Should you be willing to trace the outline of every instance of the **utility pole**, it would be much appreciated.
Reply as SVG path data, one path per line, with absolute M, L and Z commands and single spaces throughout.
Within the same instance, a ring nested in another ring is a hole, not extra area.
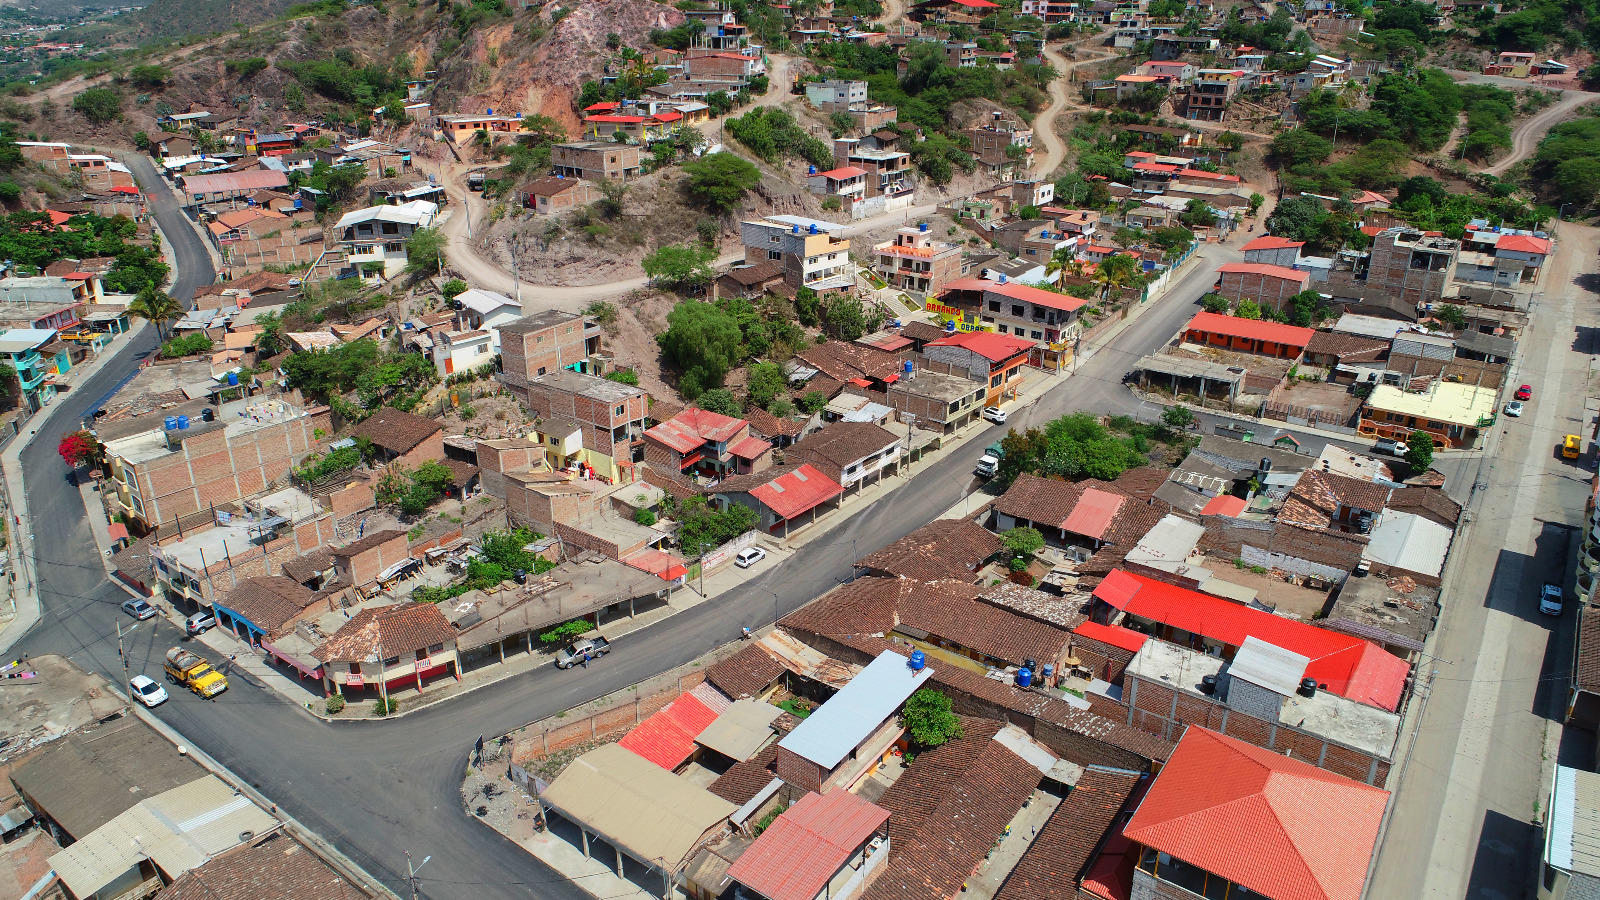
M 411 854 L 407 851 L 403 851 L 407 859 L 408 873 L 407 879 L 410 892 L 411 900 L 418 900 L 419 896 L 419 881 L 416 874 L 431 859 L 431 855 L 427 857 L 419 864 L 413 866 Z
M 118 646 L 119 656 L 124 664 L 124 685 L 130 681 L 130 666 L 129 661 L 124 649 L 123 638 L 125 633 L 120 628 L 120 619 L 117 623 Z M 125 634 L 130 634 L 138 627 L 136 623 Z

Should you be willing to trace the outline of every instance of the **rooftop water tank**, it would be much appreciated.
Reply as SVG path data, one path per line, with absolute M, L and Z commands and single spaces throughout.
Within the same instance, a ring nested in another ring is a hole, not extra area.
M 1027 668 L 1022 668 L 1017 672 L 1016 679 L 1016 683 L 1018 687 L 1026 688 L 1031 685 L 1033 674 L 1031 670 Z
M 215 420 L 216 416 L 216 411 L 208 407 L 202 410 L 201 417 L 203 422 L 211 422 Z
M 1301 680 L 1297 692 L 1301 695 L 1308 698 L 1315 696 L 1318 686 L 1318 684 L 1315 678 L 1307 677 Z
M 237 386 L 239 383 L 239 376 L 237 372 L 227 372 L 227 382 L 229 386 Z
M 919 224 L 919 231 L 925 233 L 928 231 L 929 227 L 928 223 L 924 222 Z
M 913 671 L 921 671 L 925 666 L 925 653 L 921 650 L 914 650 L 911 655 L 909 665 Z
M 1002 273 L 998 275 L 998 283 L 1003 284 L 1007 283 L 1007 278 L 1006 274 Z
M 800 232 L 800 227 L 797 223 L 792 226 L 792 234 L 798 235 Z
M 808 175 L 815 175 L 819 173 L 815 165 L 808 165 Z
M 164 428 L 167 430 L 176 430 L 178 426 L 177 416 L 167 416 L 164 420 Z
M 177 426 L 178 430 L 185 430 L 189 428 L 190 422 L 188 415 L 179 415 L 177 418 Z
M 1048 680 L 1051 678 L 1054 672 L 1054 665 L 1046 663 L 1042 668 L 1041 675 L 1043 679 Z
M 808 233 L 811 235 L 815 235 L 819 233 L 817 225 L 815 223 L 808 225 Z
M 493 114 L 493 109 L 491 108 L 486 108 L 486 115 L 488 115 L 492 116 Z
M 914 362 L 910 360 L 905 360 L 903 363 L 903 372 L 909 376 L 914 370 Z

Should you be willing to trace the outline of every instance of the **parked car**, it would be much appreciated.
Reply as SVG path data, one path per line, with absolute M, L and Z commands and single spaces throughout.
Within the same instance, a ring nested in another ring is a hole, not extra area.
M 142 704 L 148 708 L 152 708 L 169 699 L 169 695 L 161 685 L 143 674 L 132 677 L 129 682 L 130 694 Z
M 743 550 L 737 555 L 735 561 L 737 567 L 744 568 L 748 568 L 767 557 L 767 553 L 764 549 L 757 547 L 752 547 Z
M 211 613 L 199 612 L 188 617 L 185 621 L 185 632 L 191 636 L 196 636 L 217 625 L 217 621 Z
M 1404 456 L 1408 451 L 1408 447 L 1406 443 L 1388 438 L 1380 438 L 1376 443 L 1374 448 L 1376 452 L 1383 453 L 1399 457 Z
M 1521 401 L 1526 401 L 1531 400 L 1532 392 L 1532 387 L 1528 384 L 1523 384 L 1514 392 L 1514 399 Z
M 1579 458 L 1581 451 L 1581 440 L 1578 435 L 1573 434 L 1569 434 L 1565 436 L 1562 448 L 1562 457 L 1569 459 L 1575 459 Z
M 1523 404 L 1519 401 L 1510 401 L 1504 409 L 1504 414 L 1509 417 L 1521 417 L 1523 412 Z
M 1003 410 L 997 407 L 985 407 L 983 411 L 983 418 L 988 421 L 997 424 L 1005 424 L 1007 417 L 1007 413 Z
M 156 608 L 143 599 L 135 598 L 123 602 L 120 608 L 138 620 L 144 620 L 155 616 L 158 612 Z
M 1541 589 L 1539 609 L 1541 613 L 1549 615 L 1560 615 L 1563 608 L 1563 592 L 1561 587 L 1553 583 L 1546 582 Z
M 583 663 L 586 652 L 589 659 L 596 659 L 608 653 L 610 649 L 609 642 L 606 638 L 597 635 L 593 637 L 580 639 L 569 646 L 558 651 L 555 655 L 555 663 L 558 669 L 567 669 Z

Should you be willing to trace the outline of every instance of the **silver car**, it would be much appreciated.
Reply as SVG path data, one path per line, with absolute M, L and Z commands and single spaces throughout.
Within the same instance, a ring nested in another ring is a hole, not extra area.
M 1519 401 L 1511 401 L 1504 407 L 1504 414 L 1509 417 L 1514 417 L 1521 418 L 1523 411 L 1523 403 Z
M 156 616 L 158 611 L 153 605 L 142 599 L 135 598 L 123 602 L 120 607 L 130 615 L 139 620 L 144 620 Z

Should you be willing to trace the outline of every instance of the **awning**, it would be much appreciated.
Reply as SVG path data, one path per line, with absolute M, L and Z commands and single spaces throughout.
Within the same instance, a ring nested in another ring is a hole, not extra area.
M 697 451 L 685 458 L 680 468 L 687 468 L 701 460 L 704 455 L 703 451 Z

